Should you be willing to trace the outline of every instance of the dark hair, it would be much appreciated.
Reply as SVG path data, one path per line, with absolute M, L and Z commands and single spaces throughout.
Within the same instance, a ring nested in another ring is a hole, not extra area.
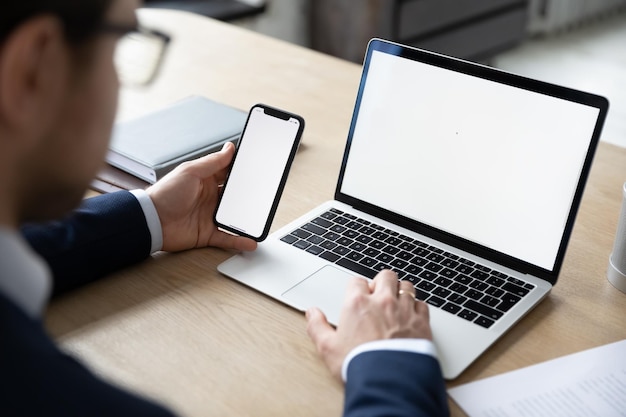
M 63 22 L 66 37 L 69 43 L 78 44 L 87 40 L 96 33 L 112 1 L 110 0 L 5 0 L 0 8 L 0 43 L 18 26 L 29 19 L 42 14 L 51 14 L 56 16 Z

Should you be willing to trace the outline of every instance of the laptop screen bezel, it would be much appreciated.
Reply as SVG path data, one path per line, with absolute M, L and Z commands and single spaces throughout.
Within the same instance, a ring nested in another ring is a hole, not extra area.
M 608 109 L 608 100 L 601 96 L 517 75 L 482 65 L 399 44 L 376 38 L 369 42 L 363 65 L 363 69 L 345 148 L 334 198 L 359 210 L 480 257 L 520 272 L 541 278 L 554 285 L 558 278 L 577 213 Z M 341 191 L 343 180 L 365 86 L 372 55 L 374 50 L 442 68 L 485 79 L 593 107 L 599 110 L 592 137 L 589 142 L 586 156 L 552 269 L 546 269 L 451 234 L 426 224 L 411 219 L 353 197 Z

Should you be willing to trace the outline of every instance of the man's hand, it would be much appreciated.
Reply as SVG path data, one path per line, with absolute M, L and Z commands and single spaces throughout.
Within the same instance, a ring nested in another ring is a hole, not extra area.
M 360 278 L 354 278 L 349 285 L 337 328 L 335 329 L 328 323 L 323 313 L 318 308 L 311 308 L 306 313 L 308 323 L 307 330 L 321 356 L 333 375 L 341 381 L 341 370 L 344 359 L 352 349 L 364 343 L 381 339 L 402 338 L 419 338 L 433 340 L 429 322 L 428 304 L 415 300 L 415 291 L 410 282 L 399 282 L 396 273 L 384 269 L 370 282 Z
M 208 155 L 193 161 L 183 163 L 155 184 L 146 190 L 154 204 L 159 216 L 163 232 L 163 251 L 177 251 L 199 247 L 212 246 L 230 249 L 249 251 L 256 249 L 256 242 L 247 238 L 234 236 L 218 230 L 213 221 L 213 217 L 216 207 L 221 186 L 226 178 L 228 167 L 234 155 L 234 145 L 228 142 L 224 146 L 221 151 Z

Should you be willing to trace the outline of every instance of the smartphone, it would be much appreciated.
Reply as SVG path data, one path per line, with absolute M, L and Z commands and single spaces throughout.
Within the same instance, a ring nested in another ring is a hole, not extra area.
M 249 113 L 227 178 L 222 191 L 214 217 L 215 224 L 223 230 L 262 242 L 267 236 L 273 219 L 304 129 L 304 120 L 300 116 L 262 104 L 257 104 L 252 107 Z

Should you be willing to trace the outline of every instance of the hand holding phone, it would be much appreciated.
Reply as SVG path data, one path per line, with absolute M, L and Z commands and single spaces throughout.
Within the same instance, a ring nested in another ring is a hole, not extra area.
M 251 108 L 243 131 L 238 143 L 237 149 L 214 216 L 215 223 L 221 229 L 259 241 L 264 240 L 267 236 L 286 182 L 288 173 L 296 153 L 304 127 L 304 120 L 300 116 L 261 104 L 257 104 Z

